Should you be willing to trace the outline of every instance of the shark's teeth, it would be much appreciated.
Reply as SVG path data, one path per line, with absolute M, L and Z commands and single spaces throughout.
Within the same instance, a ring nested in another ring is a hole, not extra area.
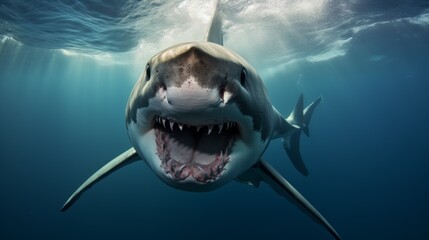
M 212 132 L 213 128 L 213 125 L 208 125 L 208 131 L 207 135 L 208 135 Z
M 223 128 L 223 122 L 222 124 L 218 124 L 219 130 L 218 134 L 219 133 L 220 134 Z
M 207 135 L 210 135 L 213 131 L 214 127 L 217 126 L 218 130 L 214 131 L 218 133 L 216 134 L 221 134 L 223 130 L 224 131 L 230 130 L 238 125 L 234 122 L 227 122 L 214 124 L 202 125 L 190 125 L 182 123 L 177 122 L 171 119 L 165 118 L 158 116 L 157 115 L 154 119 L 155 123 L 164 128 L 164 129 L 168 129 L 168 128 L 172 131 L 174 131 L 174 127 L 176 123 L 178 127 L 182 132 L 184 127 L 197 129 L 196 130 L 198 133 L 202 128 L 207 127 Z

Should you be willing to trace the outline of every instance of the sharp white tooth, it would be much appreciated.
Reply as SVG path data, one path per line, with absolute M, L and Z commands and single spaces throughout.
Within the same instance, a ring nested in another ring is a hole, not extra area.
M 164 127 L 165 128 L 166 128 L 165 123 L 166 120 L 164 119 L 162 119 L 162 123 Z
M 227 122 L 227 130 L 229 130 L 231 123 L 232 122 Z
M 174 126 L 174 122 L 172 121 L 171 120 L 169 126 L 170 124 L 170 128 L 173 132 Z
M 181 131 L 183 130 L 183 124 L 179 124 L 181 123 L 178 124 Z
M 211 132 L 213 128 L 213 125 L 208 125 L 208 131 L 207 135 L 209 135 Z
M 220 134 L 223 128 L 223 122 L 222 124 L 218 124 L 219 130 L 218 134 L 219 133 Z
M 198 133 L 201 128 L 201 126 L 197 126 L 196 129 L 197 127 L 197 131 Z

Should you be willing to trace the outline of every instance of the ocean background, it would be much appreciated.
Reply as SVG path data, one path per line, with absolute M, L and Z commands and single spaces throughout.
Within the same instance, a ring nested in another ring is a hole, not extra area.
M 62 205 L 76 188 L 101 166 L 130 147 L 125 127 L 125 107 L 130 91 L 152 55 L 173 44 L 203 39 L 214 8 L 214 1 L 144 1 L 50 0 L 44 1 L 0 0 L 0 239 L 288 239 L 333 239 L 326 230 L 264 184 L 257 189 L 235 182 L 212 192 L 200 193 L 183 192 L 167 186 L 141 161 L 128 166 L 106 178 L 88 191 L 67 212 L 60 212 Z M 321 95 L 323 100 L 313 116 L 310 128 L 311 138 L 302 137 L 301 152 L 311 174 L 307 177 L 300 175 L 292 165 L 278 140 L 272 141 L 263 158 L 269 162 L 321 212 L 344 239 L 429 239 L 429 141 L 429 1 L 307 0 L 222 1 L 226 46 L 241 55 L 256 68 L 264 80 L 273 105 L 286 117 L 291 112 L 300 94 L 304 94 L 306 105 Z

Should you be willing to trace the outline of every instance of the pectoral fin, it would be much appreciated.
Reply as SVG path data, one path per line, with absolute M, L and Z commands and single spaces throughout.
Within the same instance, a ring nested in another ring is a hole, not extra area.
M 261 181 L 268 183 L 276 192 L 290 201 L 296 205 L 300 209 L 305 213 L 310 216 L 313 220 L 325 227 L 337 240 L 341 240 L 338 234 L 335 230 L 323 216 L 317 211 L 315 207 L 304 198 L 301 194 L 268 163 L 261 159 L 257 164 L 247 171 L 237 179 L 238 181 L 250 184 L 251 185 L 257 187 Z
M 101 168 L 91 176 L 75 191 L 62 207 L 61 211 L 65 211 L 80 197 L 82 193 L 88 189 L 103 178 L 118 169 L 135 161 L 140 159 L 134 148 L 130 148 L 130 149 L 121 154 L 112 160 Z

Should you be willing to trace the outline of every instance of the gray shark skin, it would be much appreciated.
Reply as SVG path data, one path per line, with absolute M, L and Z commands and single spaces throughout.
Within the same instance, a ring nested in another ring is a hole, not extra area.
M 263 181 L 270 185 L 276 192 L 289 200 L 330 232 L 337 239 L 341 238 L 327 221 L 304 197 L 261 157 L 272 139 L 282 138 L 285 151 L 298 171 L 307 176 L 308 172 L 299 151 L 299 140 L 302 131 L 309 136 L 309 122 L 316 107 L 321 101 L 320 97 L 305 108 L 301 94 L 295 108 L 286 119 L 272 106 L 262 81 L 254 68 L 237 54 L 223 46 L 222 22 L 218 3 L 205 41 L 182 43 L 163 50 L 150 59 L 130 95 L 126 109 L 126 126 L 132 147 L 102 167 L 80 186 L 64 204 L 62 211 L 66 210 L 88 189 L 100 180 L 118 169 L 135 161 L 143 160 L 163 182 L 177 189 L 196 192 L 211 191 L 235 180 L 256 187 Z

